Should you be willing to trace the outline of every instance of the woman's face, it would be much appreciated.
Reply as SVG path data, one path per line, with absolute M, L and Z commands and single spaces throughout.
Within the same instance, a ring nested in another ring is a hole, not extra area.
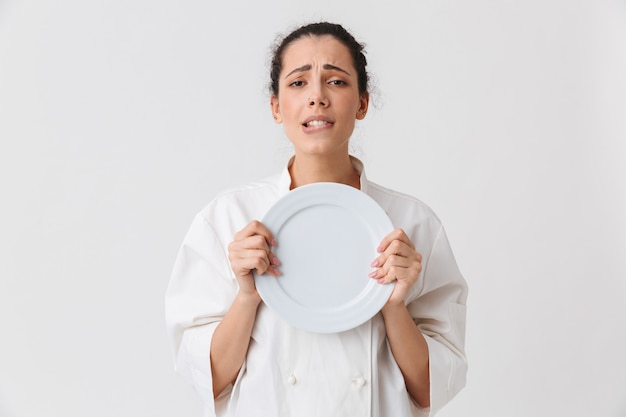
M 347 154 L 349 139 L 353 131 L 356 119 L 363 119 L 367 110 L 369 95 L 359 95 L 357 74 L 349 50 L 332 36 L 311 37 L 307 36 L 291 43 L 284 51 L 279 84 L 279 97 L 272 96 L 271 103 L 273 115 L 278 123 L 283 123 L 286 134 L 295 147 L 296 154 L 319 155 L 332 155 Z

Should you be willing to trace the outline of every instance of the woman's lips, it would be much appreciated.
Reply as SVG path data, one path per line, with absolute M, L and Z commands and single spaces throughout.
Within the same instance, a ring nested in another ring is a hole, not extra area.
M 332 127 L 334 123 L 329 119 L 325 117 L 321 116 L 315 116 L 309 118 L 304 121 L 303 125 L 305 132 L 310 132 L 324 129 Z
M 328 122 L 323 120 L 314 120 L 307 123 L 305 123 L 305 127 L 319 127 L 328 124 Z

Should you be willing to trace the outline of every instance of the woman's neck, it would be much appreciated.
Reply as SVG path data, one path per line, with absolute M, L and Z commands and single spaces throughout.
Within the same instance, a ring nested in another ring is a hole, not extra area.
M 340 158 L 316 157 L 305 157 L 296 155 L 289 169 L 291 180 L 291 189 L 308 184 L 319 182 L 333 182 L 348 185 L 360 189 L 360 175 L 354 168 L 348 154 Z

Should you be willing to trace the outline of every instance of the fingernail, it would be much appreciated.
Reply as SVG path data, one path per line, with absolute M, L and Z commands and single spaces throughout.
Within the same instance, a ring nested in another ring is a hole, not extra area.
M 372 261 L 371 265 L 372 267 L 376 267 L 380 265 L 378 265 L 379 263 L 379 261 L 377 257 L 374 261 Z
M 275 239 L 273 237 L 270 243 L 271 246 L 273 247 L 277 246 L 277 243 Z
M 368 276 L 371 278 L 375 278 L 377 276 L 378 272 L 379 271 L 375 271 L 371 272 Z
M 384 284 L 385 280 L 384 278 L 381 278 L 376 281 L 380 284 Z
M 277 257 L 273 257 L 272 260 L 272 264 L 276 266 L 280 265 L 280 262 L 278 258 Z

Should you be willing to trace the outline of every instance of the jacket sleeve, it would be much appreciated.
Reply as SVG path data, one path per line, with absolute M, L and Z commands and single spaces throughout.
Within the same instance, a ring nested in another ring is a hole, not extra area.
M 185 237 L 176 259 L 166 294 L 166 325 L 173 353 L 175 369 L 199 393 L 205 404 L 205 408 L 214 412 L 216 407 L 225 406 L 230 392 L 228 387 L 214 403 L 213 397 L 210 352 L 211 340 L 215 329 L 232 303 L 237 291 L 237 285 L 231 271 L 225 248 L 214 230 L 201 215 L 197 215 Z
M 414 415 L 426 415 L 433 416 L 463 388 L 466 382 L 467 364 L 464 345 L 465 339 L 467 284 L 460 272 L 450 247 L 444 229 L 440 227 L 423 270 L 421 291 L 407 305 L 410 313 L 426 340 L 429 351 L 430 377 L 430 410 L 419 409 L 415 403 Z

